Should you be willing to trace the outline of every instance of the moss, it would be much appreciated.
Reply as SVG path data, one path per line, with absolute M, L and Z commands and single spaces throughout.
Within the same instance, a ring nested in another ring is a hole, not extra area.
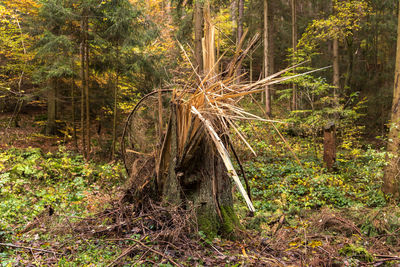
M 197 215 L 197 219 L 199 231 L 203 232 L 207 237 L 208 238 L 212 239 L 217 236 L 218 229 L 220 224 L 217 219 L 214 212 L 205 208 L 200 208 Z
M 221 213 L 223 220 L 221 227 L 222 233 L 223 236 L 230 239 L 238 239 L 239 237 L 240 236 L 236 235 L 238 229 L 243 229 L 242 225 L 241 225 L 239 220 L 233 209 L 233 207 L 229 206 L 222 206 L 221 209 Z

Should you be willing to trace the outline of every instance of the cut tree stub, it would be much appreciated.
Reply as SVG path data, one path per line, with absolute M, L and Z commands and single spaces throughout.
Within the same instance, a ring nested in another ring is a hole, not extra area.
M 324 127 L 324 152 L 323 159 L 326 166 L 329 172 L 333 171 L 334 165 L 336 158 L 336 141 L 335 124 L 331 122 Z

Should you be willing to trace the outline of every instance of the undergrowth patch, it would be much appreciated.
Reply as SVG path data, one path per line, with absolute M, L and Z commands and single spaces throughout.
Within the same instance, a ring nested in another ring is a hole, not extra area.
M 0 242 L 21 242 L 36 243 L 42 247 L 50 246 L 54 240 L 68 238 L 60 234 L 50 235 L 43 232 L 31 231 L 35 228 L 41 229 L 48 227 L 50 223 L 53 227 L 62 221 L 58 216 L 63 216 L 65 224 L 65 217 L 70 217 L 70 223 L 74 223 L 75 219 L 87 217 L 107 207 L 111 201 L 113 195 L 117 194 L 117 190 L 124 180 L 123 167 L 119 164 L 102 164 L 85 161 L 82 156 L 67 151 L 62 147 L 55 153 L 44 153 L 39 149 L 35 148 L 19 149 L 11 149 L 0 151 Z M 15 251 L 0 249 L 0 261 L 3 265 L 8 262 L 22 260 Z

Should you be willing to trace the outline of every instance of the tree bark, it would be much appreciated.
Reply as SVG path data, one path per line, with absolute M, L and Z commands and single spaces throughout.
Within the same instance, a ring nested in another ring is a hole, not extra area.
M 84 32 L 86 28 L 85 24 L 86 22 L 85 15 L 85 11 L 82 12 L 81 31 L 81 38 L 82 38 L 80 46 L 81 66 L 81 113 L 80 117 L 81 121 L 81 129 L 82 151 L 83 155 L 86 159 L 86 142 L 85 137 L 86 139 L 85 128 L 85 98 L 86 100 L 85 93 L 86 78 L 85 69 L 86 71 L 85 64 L 86 64 L 85 57 L 86 54 L 85 49 L 86 49 L 85 40 L 86 34 L 85 36 Z
M 74 62 L 72 54 L 71 56 L 71 65 L 72 73 L 71 84 L 71 88 L 72 114 L 72 121 L 73 133 L 73 137 L 75 148 L 77 151 L 78 147 L 76 131 L 76 126 L 75 103 L 75 77 Z
M 292 39 L 293 59 L 293 64 L 295 64 L 295 58 L 294 58 L 297 51 L 297 15 L 296 4 L 296 0 L 291 0 L 292 21 Z M 292 110 L 297 110 L 297 87 L 295 83 L 293 83 L 292 88 L 293 89 L 292 96 Z M 295 68 L 294 71 L 295 73 Z
M 48 114 L 46 128 L 46 134 L 49 135 L 54 135 L 56 132 L 56 121 L 55 123 L 56 117 L 56 87 L 57 85 L 56 78 L 51 78 L 47 94 L 47 112 Z
M 90 150 L 91 148 L 90 135 L 90 112 L 89 91 L 89 49 L 88 36 L 89 26 L 88 15 L 86 15 L 85 20 L 85 32 L 84 30 L 85 38 L 85 95 L 86 117 L 86 146 L 87 144 L 86 151 L 86 156 L 88 160 L 89 158 Z
M 239 42 L 243 35 L 243 24 L 244 6 L 244 0 L 238 0 L 238 9 L 237 26 L 237 41 Z
M 354 57 L 353 46 L 353 40 L 352 36 L 350 36 L 346 38 L 347 48 L 348 63 L 347 68 L 347 72 L 346 78 L 344 84 L 344 88 L 351 88 L 352 79 L 353 73 Z
M 264 32 L 263 36 L 264 46 L 264 77 L 267 77 L 269 74 L 269 38 L 268 7 L 268 0 L 264 0 Z M 266 85 L 265 88 L 265 110 L 267 115 L 270 116 L 271 114 L 271 100 L 270 89 L 268 85 Z
M 383 181 L 382 191 L 386 194 L 390 194 L 397 199 L 399 196 L 399 161 L 400 131 L 400 64 L 400 6 L 399 4 L 398 23 L 397 41 L 396 58 L 395 69 L 394 82 L 393 97 L 391 118 L 390 127 L 388 138 L 387 152 L 392 154 L 387 156 L 388 165 L 385 166 Z
M 238 9 L 237 24 L 237 42 L 236 40 L 237 45 L 238 45 L 243 35 L 243 24 L 244 6 L 244 0 L 238 0 L 238 6 L 237 11 Z M 236 77 L 238 77 L 236 81 L 238 83 L 240 82 L 240 78 L 239 77 L 241 74 L 241 64 L 237 66 Z
M 114 99 L 113 118 L 113 123 L 112 142 L 112 149 L 111 158 L 114 159 L 115 153 L 116 142 L 117 118 L 117 101 L 118 93 L 119 79 L 119 75 L 117 70 L 116 76 L 116 80 L 114 88 Z
M 195 0 L 194 21 L 194 31 L 195 35 L 194 40 L 195 56 L 197 71 L 200 73 L 204 72 L 203 71 L 202 43 L 203 31 L 203 15 L 202 8 L 203 10 L 202 1 L 200 0 Z
M 340 88 L 340 82 L 339 63 L 339 43 L 337 38 L 336 37 L 333 41 L 333 83 L 334 89 L 333 87 L 334 93 L 334 101 L 336 108 L 338 105 L 338 95 Z

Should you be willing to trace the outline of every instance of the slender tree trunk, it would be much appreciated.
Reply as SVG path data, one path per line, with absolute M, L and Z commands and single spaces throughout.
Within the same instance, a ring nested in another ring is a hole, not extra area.
M 113 120 L 113 125 L 112 144 L 112 158 L 113 160 L 115 155 L 116 139 L 116 134 L 117 116 L 117 101 L 118 93 L 119 75 L 117 70 L 116 76 L 116 80 L 114 88 L 114 101 Z
M 268 0 L 264 0 L 264 32 L 263 36 L 264 46 L 264 77 L 267 77 L 269 74 L 269 38 L 268 7 Z M 266 85 L 265 88 L 265 110 L 267 115 L 270 116 L 271 114 L 271 100 L 270 89 L 268 85 Z
M 244 7 L 244 0 L 238 0 L 238 9 L 237 26 L 237 39 L 239 42 L 243 35 L 243 25 Z
M 162 138 L 163 134 L 163 103 L 162 96 L 161 87 L 160 87 L 157 94 L 158 96 L 158 126 L 159 137 Z
M 337 38 L 336 37 L 333 41 L 333 77 L 334 95 L 334 99 L 335 105 L 337 108 L 338 104 L 338 95 L 340 88 L 340 83 L 339 64 L 339 43 Z
M 85 122 L 85 99 L 86 99 L 85 95 L 86 75 L 85 73 L 86 69 L 85 64 L 86 66 L 85 54 L 86 56 L 86 42 L 85 40 L 86 36 L 84 32 L 85 32 L 86 27 L 85 25 L 86 21 L 85 16 L 86 12 L 84 9 L 82 13 L 81 28 L 81 42 L 80 46 L 81 66 L 81 112 L 80 116 L 81 122 L 81 133 L 82 151 L 83 155 L 86 159 L 87 155 L 86 150 L 86 143 Z
M 230 5 L 231 18 L 232 28 L 234 29 L 237 25 L 237 21 L 236 16 L 237 18 L 237 13 L 236 8 L 237 10 L 238 2 L 240 0 L 233 0 Z
M 203 4 L 201 0 L 195 0 L 194 21 L 194 30 L 195 36 L 194 43 L 195 57 L 197 70 L 200 74 L 201 73 L 203 72 L 203 67 L 202 48 L 203 26 L 203 14 L 202 10 L 203 8 Z
M 48 115 L 46 129 L 46 134 L 51 135 L 55 134 L 56 126 L 56 121 L 55 123 L 56 117 L 56 78 L 51 78 L 47 94 L 47 111 Z
M 76 130 L 76 126 L 75 121 L 76 123 L 75 108 L 75 79 L 74 72 L 75 74 L 74 68 L 74 64 L 73 57 L 71 54 L 71 67 L 72 71 L 71 86 L 71 91 L 72 117 L 73 136 L 74 143 L 75 147 L 75 149 L 78 149 L 77 139 Z
M 389 143 L 388 141 L 387 151 L 392 155 L 387 157 L 388 165 L 386 165 L 384 173 L 382 191 L 386 194 L 390 194 L 396 198 L 399 196 L 399 162 L 400 132 L 400 65 L 400 4 L 399 6 L 398 21 L 397 44 L 396 56 L 395 73 L 394 82 L 393 97 L 391 118 L 390 129 L 388 137 Z
M 238 45 L 243 35 L 243 24 L 244 6 L 244 0 L 238 0 L 238 6 L 237 11 L 238 9 L 237 24 L 237 45 Z M 236 73 L 236 75 L 238 78 L 241 74 L 241 65 L 238 65 Z M 240 82 L 240 78 L 239 78 L 235 81 L 238 83 Z
M 86 14 L 85 21 L 85 33 L 84 31 L 85 37 L 85 96 L 86 118 L 86 155 L 87 159 L 89 159 L 91 146 L 90 137 L 90 112 L 89 91 L 89 49 L 88 36 L 89 26 L 88 17 Z
M 268 52 L 268 61 L 269 59 L 268 68 L 268 75 L 274 74 L 275 70 L 275 58 L 274 54 L 275 48 L 275 43 L 274 39 L 275 35 L 274 16 L 274 4 L 276 4 L 276 2 L 269 0 L 268 1 Z M 273 97 L 273 91 L 274 85 L 270 85 L 272 86 L 269 86 L 270 90 L 271 100 Z
M 295 62 L 295 58 L 294 58 L 297 51 L 297 17 L 296 0 L 291 0 L 292 21 L 292 38 L 293 58 L 293 65 Z M 292 88 L 293 89 L 292 96 L 292 110 L 297 110 L 297 87 L 295 83 L 293 83 Z M 295 73 L 295 68 L 294 71 Z
M 82 40 L 80 48 L 81 58 L 81 112 L 80 116 L 81 122 L 81 132 L 82 148 L 82 152 L 85 158 L 86 158 L 86 152 L 85 131 L 85 88 L 84 90 L 85 84 L 85 53 L 85 49 L 84 40 Z M 83 26 L 84 22 L 82 22 Z
M 346 78 L 344 84 L 344 88 L 350 88 L 351 86 L 352 79 L 353 73 L 354 54 L 353 51 L 353 40 L 351 36 L 349 37 L 348 37 L 346 41 L 347 45 L 347 54 L 348 58 L 347 73 Z

